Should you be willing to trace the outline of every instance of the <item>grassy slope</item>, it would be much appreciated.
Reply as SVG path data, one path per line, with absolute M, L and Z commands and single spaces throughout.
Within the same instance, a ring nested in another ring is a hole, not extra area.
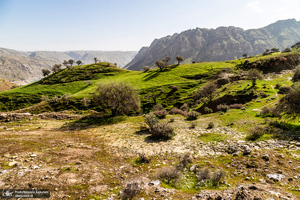
M 147 72 L 141 72 L 133 71 L 117 68 L 111 64 L 104 62 L 89 65 L 79 66 L 74 66 L 74 70 L 64 69 L 45 78 L 37 82 L 11 90 L 0 93 L 0 110 L 5 111 L 18 109 L 27 107 L 40 102 L 42 95 L 46 95 L 50 98 L 57 96 L 61 96 L 67 93 L 71 95 L 77 100 L 87 97 L 91 98 L 99 83 L 104 82 L 110 82 L 121 81 L 128 82 L 140 91 L 143 105 L 148 104 L 148 108 L 154 104 L 150 98 L 149 102 L 145 99 L 145 95 L 155 91 L 157 97 L 157 102 L 162 104 L 169 109 L 173 107 L 189 101 L 189 95 L 195 90 L 203 86 L 206 82 L 213 81 L 212 76 L 223 68 L 232 68 L 236 73 L 236 66 L 243 62 L 247 59 L 218 62 L 210 62 L 170 66 L 161 72 L 158 69 Z M 250 89 L 248 85 L 251 81 L 245 80 L 227 84 L 219 89 L 217 97 L 223 96 L 230 91 L 232 95 L 243 90 Z M 275 91 L 271 88 L 278 82 L 288 85 L 292 83 L 284 77 L 278 77 L 271 80 L 258 81 L 258 91 L 264 91 L 270 96 L 275 95 Z M 263 56 L 259 55 L 248 59 L 251 63 L 257 60 L 268 60 L 271 56 L 278 57 L 287 55 L 287 53 L 274 53 L 273 55 L 267 56 Z M 171 88 L 176 85 L 180 90 L 174 92 Z M 266 88 L 262 89 L 260 84 L 266 84 Z M 261 104 L 256 104 L 251 107 L 261 107 Z M 296 51 L 289 54 L 298 53 Z

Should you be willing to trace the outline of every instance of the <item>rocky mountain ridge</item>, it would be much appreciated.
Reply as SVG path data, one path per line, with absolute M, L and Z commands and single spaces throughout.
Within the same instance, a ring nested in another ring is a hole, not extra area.
M 149 47 L 143 47 L 131 62 L 124 67 L 131 70 L 141 70 L 143 66 L 147 66 L 154 67 L 155 61 L 160 60 L 168 56 L 172 57 L 169 63 L 176 63 L 175 59 L 177 55 L 182 55 L 185 59 L 183 63 L 195 62 L 212 61 L 230 60 L 236 57 L 242 57 L 243 53 L 247 53 L 249 55 L 255 55 L 263 53 L 267 49 L 276 48 L 283 49 L 290 46 L 300 40 L 300 23 L 294 19 L 290 19 L 286 20 L 282 20 L 262 28 L 245 30 L 244 29 L 232 26 L 226 27 L 219 27 L 215 29 L 196 28 L 184 31 L 180 34 L 176 33 L 171 36 L 167 36 L 160 39 L 155 39 Z

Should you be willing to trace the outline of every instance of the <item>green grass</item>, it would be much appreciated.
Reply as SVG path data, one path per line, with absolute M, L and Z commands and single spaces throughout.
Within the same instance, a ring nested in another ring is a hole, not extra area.
M 221 142 L 226 140 L 227 138 L 227 136 L 223 134 L 213 133 L 206 133 L 198 137 L 201 141 L 206 142 Z

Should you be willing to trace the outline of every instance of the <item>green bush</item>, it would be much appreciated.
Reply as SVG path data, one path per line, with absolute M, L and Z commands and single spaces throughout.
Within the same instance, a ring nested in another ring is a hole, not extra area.
M 151 114 L 145 116 L 144 118 L 144 122 L 148 125 L 151 130 L 154 126 L 155 125 L 159 123 L 159 119 L 152 113 L 149 113 Z
M 208 114 L 213 112 L 214 111 L 210 108 L 206 107 L 204 107 L 204 112 Z
M 190 111 L 192 112 L 188 112 L 187 117 L 188 120 L 196 120 L 200 115 L 200 113 L 195 111 Z

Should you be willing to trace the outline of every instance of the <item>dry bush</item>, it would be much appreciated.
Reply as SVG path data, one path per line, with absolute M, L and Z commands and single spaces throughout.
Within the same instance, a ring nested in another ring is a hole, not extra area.
M 97 106 L 98 104 L 102 109 L 111 111 L 112 116 L 115 116 L 119 114 L 127 114 L 131 111 L 135 111 L 136 112 L 140 110 L 140 101 L 139 94 L 135 88 L 124 82 L 119 82 L 121 83 L 104 83 L 100 84 L 95 93 L 94 92 L 93 100 Z
M 214 111 L 210 108 L 206 107 L 204 107 L 204 112 L 208 114 L 213 112 Z
M 120 198 L 125 200 L 130 199 L 132 199 L 140 192 L 141 188 L 140 183 L 137 181 L 129 183 L 128 183 L 125 188 L 126 189 L 123 189 L 121 193 Z
M 265 132 L 265 128 L 263 126 L 257 125 L 253 127 L 248 130 L 248 134 L 249 134 L 247 137 L 247 139 L 251 140 L 255 140 L 263 136 Z
M 197 124 L 194 122 L 192 122 L 190 126 L 190 128 L 194 129 L 195 128 Z
M 241 104 L 232 104 L 228 107 L 230 107 L 230 109 L 240 109 L 244 106 Z
M 223 112 L 227 112 L 227 111 L 229 108 L 229 106 L 224 104 L 219 104 L 217 107 L 218 110 Z
M 226 174 L 224 170 L 220 169 L 220 170 L 215 171 L 213 174 L 211 179 L 213 186 L 217 186 L 220 182 L 225 176 Z
M 169 112 L 169 114 L 182 114 L 183 112 L 183 110 L 176 108 L 172 108 Z
M 144 66 L 143 69 L 144 72 L 146 72 L 150 70 L 150 67 L 148 66 Z
M 50 101 L 53 103 L 57 103 L 59 98 L 56 96 L 54 96 Z
M 202 169 L 201 168 L 196 176 L 197 178 L 200 182 L 204 182 L 210 180 L 212 175 L 211 170 L 208 168 L 203 168 Z
M 215 126 L 213 122 L 210 122 L 208 125 L 207 129 L 211 129 L 215 127 L 213 126 Z
M 196 120 L 200 115 L 200 113 L 196 111 L 190 111 L 192 112 L 188 112 L 187 117 L 188 120 Z
M 188 152 L 184 154 L 179 163 L 176 167 L 177 169 L 181 170 L 187 166 L 188 164 L 193 162 L 193 160 L 191 154 Z
M 153 113 L 149 113 L 149 115 L 147 115 L 144 117 L 144 121 L 149 127 L 151 130 L 158 122 L 159 124 L 159 120 Z
M 171 90 L 172 88 L 172 91 L 177 91 L 179 89 L 178 86 L 172 86 Z
M 81 101 L 82 104 L 86 107 L 88 107 L 91 102 L 91 99 L 90 99 L 86 97 L 84 97 Z
M 275 85 L 275 89 L 279 89 L 282 85 L 278 83 L 278 84 Z
M 169 124 L 163 123 L 158 123 L 154 125 L 150 130 L 151 135 L 153 138 L 167 140 L 167 139 L 171 139 L 175 134 L 174 130 Z
M 299 80 L 300 78 L 300 67 L 297 67 L 295 70 L 295 72 L 292 78 L 292 81 L 295 82 Z
M 181 172 L 175 167 L 166 167 L 168 168 L 163 168 L 157 171 L 154 176 L 155 176 L 155 178 L 165 182 L 169 184 L 171 184 L 175 186 L 179 183 L 179 180 L 181 176 Z
M 189 109 L 189 108 L 188 104 L 185 103 L 179 108 L 183 111 L 188 111 Z
M 42 95 L 41 97 L 41 101 L 48 101 L 49 99 L 50 98 L 46 95 Z
M 159 111 L 155 111 L 154 113 L 156 116 L 157 117 L 160 119 L 161 119 L 165 118 L 168 113 L 166 110 L 157 110 Z
M 152 110 L 154 111 L 158 111 L 163 110 L 163 106 L 160 104 L 155 104 L 157 105 L 153 106 Z
M 69 103 L 71 100 L 71 95 L 67 93 L 66 93 L 61 97 L 61 101 L 64 103 Z
M 209 100 L 210 101 L 214 98 L 215 94 L 215 93 L 217 90 L 217 85 L 213 83 L 209 83 L 205 85 L 200 91 L 201 97 L 204 98 L 202 97 L 207 97 Z
M 176 119 L 172 118 L 168 121 L 171 123 L 175 121 L 175 120 Z
M 150 163 L 151 159 L 147 157 L 144 153 L 140 154 L 139 155 L 139 156 L 136 161 L 136 163 L 140 164 L 145 163 Z

